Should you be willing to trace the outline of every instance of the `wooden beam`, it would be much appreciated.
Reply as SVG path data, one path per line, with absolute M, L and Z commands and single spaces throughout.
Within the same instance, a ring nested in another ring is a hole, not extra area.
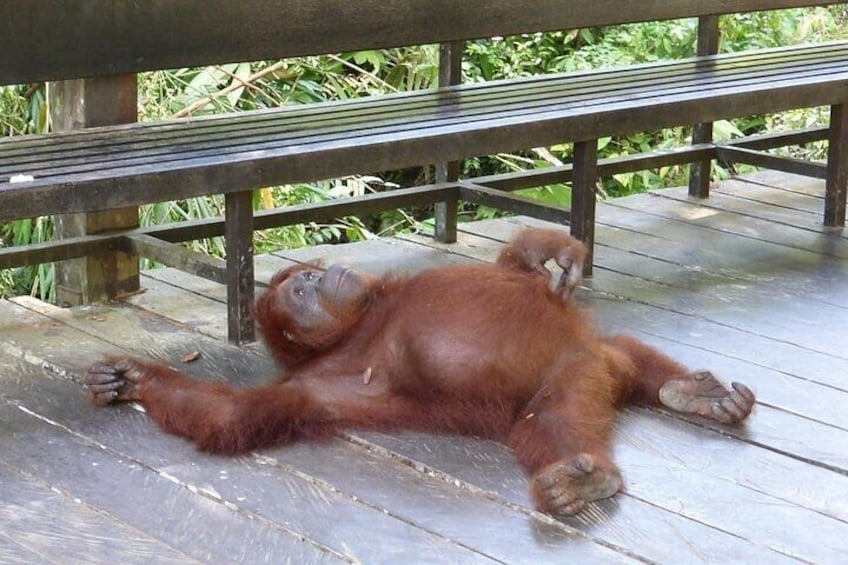
M 462 62 L 465 45 L 464 41 L 454 41 L 440 45 L 439 72 L 439 87 L 444 88 L 462 84 Z M 434 204 L 435 240 L 445 243 L 455 242 L 457 238 L 458 202 L 455 197 Z M 435 183 L 444 183 L 456 181 L 460 176 L 461 161 L 442 162 L 435 163 Z
M 846 209 L 846 195 L 848 183 L 848 109 L 845 104 L 831 106 L 830 121 L 830 133 L 829 138 L 824 220 L 825 225 L 830 226 L 841 227 L 845 225 Z
M 696 53 L 699 56 L 713 55 L 718 53 L 720 37 L 719 18 L 716 14 L 699 17 Z M 702 159 L 691 164 L 689 175 L 689 195 L 705 199 L 709 194 L 711 175 L 711 167 L 712 163 L 710 159 Z M 713 138 L 713 122 L 703 122 L 693 124 L 692 145 L 711 143 Z
M 254 253 L 253 238 L 254 232 L 253 197 L 252 191 L 236 192 L 225 195 L 225 234 L 227 254 L 226 262 L 227 276 L 228 340 L 237 345 L 255 340 L 255 326 L 250 312 L 254 302 Z
M 610 0 L 570 0 L 566 6 L 561 0 L 535 0 L 532 10 L 513 0 L 437 0 L 423 3 L 404 0 L 324 0 L 317 2 L 286 0 L 254 0 L 248 5 L 230 0 L 148 0 L 141 2 L 114 0 L 29 0 L 5 11 L 0 23 L 0 36 L 4 39 L 0 68 L 0 84 L 18 84 L 41 81 L 281 58 L 412 45 L 435 44 L 474 39 L 637 22 L 707 16 L 715 14 L 837 4 L 828 0 L 793 1 L 789 0 L 670 0 L 649 2 Z M 33 41 L 33 30 L 50 30 Z
M 595 220 L 596 196 L 596 186 L 598 178 L 598 139 L 592 139 L 575 143 L 573 156 L 574 172 L 572 183 L 571 214 L 571 235 L 584 242 L 588 251 L 584 266 L 584 276 L 588 277 L 592 275 Z
M 48 89 L 50 112 L 54 131 L 58 131 L 134 122 L 137 120 L 137 85 L 135 75 L 119 75 L 103 78 L 66 81 L 49 84 Z M 133 292 L 139 288 L 139 267 L 137 257 L 116 249 L 100 248 L 103 253 L 58 263 L 55 267 L 56 299 L 59 304 L 79 305 L 110 299 L 120 294 Z M 102 211 L 79 214 L 60 214 L 54 217 L 54 235 L 58 238 L 74 237 L 120 229 L 138 227 L 138 210 L 135 205 Z
M 566 209 L 521 196 L 508 193 L 504 191 L 483 186 L 467 181 L 460 181 L 459 186 L 460 199 L 472 203 L 488 206 L 520 215 L 528 215 L 536 218 L 561 224 L 568 224 L 571 218 L 571 212 Z
M 782 157 L 741 147 L 731 147 L 719 145 L 716 149 L 719 159 L 732 163 L 743 163 L 754 166 L 822 179 L 827 177 L 827 168 L 825 164 L 786 157 Z
M 142 234 L 123 236 L 126 243 L 136 255 L 147 258 L 167 266 L 222 284 L 227 284 L 227 267 L 225 261 L 199 252 L 192 251 L 181 245 L 164 241 L 153 236 Z

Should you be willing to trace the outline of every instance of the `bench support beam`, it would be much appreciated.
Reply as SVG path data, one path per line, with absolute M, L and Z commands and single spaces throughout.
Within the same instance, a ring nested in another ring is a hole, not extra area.
M 135 75 L 119 75 L 89 79 L 65 81 L 50 83 L 48 89 L 49 102 L 53 131 L 59 131 L 133 122 L 137 121 L 137 87 Z M 116 249 L 105 249 L 104 252 L 56 264 L 56 301 L 60 304 L 78 305 L 107 300 L 122 294 L 136 291 L 139 287 L 139 267 L 137 257 Z M 118 230 L 138 228 L 138 209 L 134 206 L 101 212 L 82 214 L 65 214 L 54 217 L 54 229 L 56 238 L 76 237 Z
M 846 208 L 846 187 L 848 187 L 848 109 L 845 104 L 831 106 L 830 120 L 825 202 L 824 225 L 840 227 L 845 226 Z
M 255 340 L 255 327 L 251 315 L 251 310 L 254 300 L 254 252 L 253 240 L 254 224 L 252 191 L 242 191 L 225 195 L 225 227 L 227 279 L 228 329 L 228 340 L 237 345 Z
M 718 52 L 720 36 L 719 25 L 719 17 L 714 15 L 700 17 L 698 23 L 697 56 L 713 55 Z M 689 195 L 694 197 L 705 198 L 709 196 L 712 163 L 710 159 L 705 159 L 691 163 L 689 177 Z M 713 138 L 713 122 L 695 124 L 693 128 L 692 139 L 692 145 L 711 143 Z
M 439 74 L 439 87 L 458 85 L 462 83 L 461 67 L 464 48 L 464 42 L 458 41 L 440 45 Z M 438 242 L 451 243 L 457 241 L 457 211 L 458 203 L 456 199 L 442 201 L 434 204 L 435 237 Z M 435 165 L 435 183 L 443 183 L 454 182 L 459 178 L 461 163 L 457 161 L 451 162 L 440 162 Z
M 596 198 L 596 186 L 598 179 L 598 144 L 597 139 L 582 141 L 574 144 L 572 191 L 571 200 L 571 235 L 584 242 L 587 247 L 588 252 L 584 266 L 584 276 L 588 277 L 592 275 Z

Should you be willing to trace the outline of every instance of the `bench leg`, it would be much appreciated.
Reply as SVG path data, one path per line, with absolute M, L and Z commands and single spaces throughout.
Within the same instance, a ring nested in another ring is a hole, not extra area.
M 696 52 L 698 56 L 714 55 L 718 52 L 720 39 L 719 16 L 714 15 L 700 17 L 698 21 L 698 36 Z M 689 183 L 689 195 L 693 197 L 704 198 L 709 197 L 712 161 L 707 159 L 690 164 Z M 692 144 L 712 143 L 713 138 L 713 123 L 700 123 L 693 126 Z
M 439 61 L 439 87 L 446 87 L 461 84 L 462 80 L 461 66 L 465 43 L 461 41 L 440 44 Z M 453 199 L 442 202 L 436 203 L 434 211 L 435 223 L 435 240 L 444 243 L 454 243 L 457 239 L 457 222 L 458 200 Z M 435 178 L 437 183 L 450 182 L 455 181 L 459 178 L 460 162 L 442 162 L 435 165 Z
M 711 170 L 712 161 L 709 158 L 704 160 L 691 163 L 689 175 L 689 187 L 688 192 L 690 196 L 700 198 L 707 198 L 710 192 Z M 711 143 L 713 136 L 713 123 L 702 123 L 694 125 L 692 139 L 693 144 Z
M 841 227 L 845 225 L 846 207 L 846 187 L 848 187 L 848 112 L 845 104 L 831 106 L 829 134 L 824 221 L 824 225 Z
M 571 235 L 584 242 L 587 247 L 588 252 L 584 266 L 584 276 L 588 277 L 592 275 L 596 197 L 596 187 L 598 176 L 597 165 L 598 161 L 597 140 L 592 140 L 574 143 L 573 171 L 571 205 Z
M 226 242 L 228 325 L 228 340 L 237 345 L 255 340 L 255 327 L 250 313 L 254 299 L 253 223 L 252 191 L 225 194 L 225 238 Z
M 458 199 L 454 197 L 448 200 L 437 202 L 434 206 L 435 232 L 435 239 L 440 242 L 445 243 L 452 243 L 457 241 L 457 225 Z M 436 182 L 439 183 L 457 180 L 459 175 L 459 162 L 451 162 L 449 163 L 438 163 L 436 166 Z
M 48 89 L 51 120 L 54 132 L 81 128 L 135 122 L 137 118 L 137 82 L 134 74 L 51 82 Z M 83 258 L 57 262 L 55 266 L 56 300 L 58 304 L 79 305 L 106 300 L 138 291 L 140 282 L 138 257 L 119 249 L 109 249 L 100 254 L 87 256 Z M 54 233 L 57 239 L 137 228 L 139 224 L 138 207 L 133 206 L 99 212 L 59 215 L 54 217 Z

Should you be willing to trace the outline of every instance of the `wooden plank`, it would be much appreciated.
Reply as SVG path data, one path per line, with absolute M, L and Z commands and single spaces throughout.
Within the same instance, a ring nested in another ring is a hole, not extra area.
M 776 283 L 778 291 L 848 308 L 848 266 L 840 259 L 823 256 L 815 251 L 790 247 L 740 234 L 711 230 L 706 231 L 696 224 L 670 217 L 611 206 L 600 206 L 601 221 L 605 224 L 604 243 L 635 254 L 686 267 L 696 273 L 704 272 L 719 276 L 736 279 L 743 284 L 751 284 L 765 289 Z M 696 214 L 695 209 L 687 209 L 690 215 Z M 680 245 L 688 241 L 698 245 Z
M 817 196 L 773 188 L 746 178 L 742 179 L 732 179 L 724 181 L 718 184 L 714 192 L 771 206 L 775 206 L 795 211 L 799 219 L 807 225 L 805 214 L 814 215 L 820 226 L 821 222 L 820 217 L 823 205 L 821 195 Z
M 807 214 L 800 214 L 791 207 L 791 201 L 797 199 L 803 200 L 805 196 L 797 196 L 793 198 L 783 198 L 784 205 L 777 205 L 753 201 L 719 193 L 716 197 L 702 203 L 704 208 L 717 210 L 738 216 L 769 221 L 776 227 L 788 226 L 824 235 L 823 242 L 828 245 L 826 250 L 831 251 L 838 257 L 848 257 L 848 244 L 844 241 L 848 236 L 840 230 L 829 230 L 823 225 L 821 218 Z M 658 194 L 660 197 L 683 201 L 688 201 L 687 196 L 674 189 L 667 189 Z M 788 235 L 798 232 L 794 229 L 790 229 Z M 744 219 L 740 223 L 747 223 Z
M 799 500 L 814 506 L 827 505 L 826 496 L 815 487 L 807 489 L 803 496 L 792 492 L 798 483 L 786 481 L 787 473 L 797 471 L 803 475 L 807 472 L 844 492 L 848 483 L 842 474 L 830 472 L 714 435 L 709 435 L 698 429 L 628 411 L 619 420 L 616 429 L 615 455 L 621 464 L 628 495 L 592 505 L 597 509 L 594 516 L 584 516 L 583 520 L 594 521 L 593 530 L 599 534 L 622 524 L 628 524 L 618 535 L 624 537 L 639 535 L 629 506 L 641 501 L 681 514 L 713 528 L 714 536 L 700 531 L 696 540 L 685 525 L 672 536 L 676 541 L 668 549 L 681 552 L 688 541 L 718 560 L 734 551 L 753 553 L 740 561 L 781 559 L 781 554 L 805 560 L 829 562 L 839 558 L 847 526 L 844 521 L 797 505 Z M 526 482 L 515 480 L 513 456 L 503 446 L 478 440 L 448 438 L 411 433 L 385 434 L 363 434 L 365 440 L 441 472 L 446 472 L 519 504 L 527 505 Z M 798 529 L 818 535 L 786 535 L 786 523 L 805 523 L 819 525 L 816 529 Z M 655 515 L 650 523 L 657 539 L 665 539 L 663 519 Z M 736 544 L 721 539 L 720 531 L 738 536 Z M 764 493 L 761 488 L 770 488 L 776 483 L 781 496 Z M 661 562 L 669 560 L 660 551 L 650 557 Z M 687 560 L 692 557 L 678 553 L 672 560 Z M 834 509 L 844 515 L 844 505 L 839 504 Z M 580 523 L 579 515 L 565 522 Z M 757 519 L 752 519 L 751 508 L 756 508 Z M 774 551 L 757 555 L 765 547 Z
M 151 149 L 173 147 L 176 140 L 181 140 L 182 149 L 212 149 L 219 152 L 239 139 L 264 140 L 268 135 L 285 133 L 303 143 L 311 131 L 348 132 L 366 128 L 375 121 L 390 121 L 393 115 L 399 123 L 436 117 L 484 118 L 495 107 L 500 115 L 507 110 L 523 110 L 522 115 L 530 115 L 539 110 L 549 109 L 552 102 L 569 100 L 599 107 L 612 100 L 652 99 L 659 89 L 664 95 L 676 91 L 695 93 L 708 86 L 718 87 L 724 83 L 765 88 L 768 81 L 797 74 L 827 77 L 843 69 L 845 43 L 834 42 L 816 45 L 786 47 L 728 54 L 711 58 L 694 58 L 570 73 L 539 75 L 489 83 L 476 83 L 437 91 L 423 90 L 274 109 L 65 132 L 43 136 L 25 136 L 0 141 L 8 173 L 21 172 L 20 164 L 43 161 L 50 155 L 50 161 L 72 163 L 81 156 L 95 152 L 104 158 Z M 167 151 L 158 155 L 167 159 Z M 287 118 L 280 124 L 279 116 Z
M 186 483 L 180 483 L 163 468 L 154 471 L 142 458 L 127 458 L 116 444 L 117 452 L 91 439 L 91 430 L 112 430 L 117 437 L 126 439 L 126 434 L 150 435 L 151 441 L 166 445 L 171 439 L 153 433 L 149 422 L 136 412 L 136 425 L 118 410 L 95 410 L 84 401 L 82 388 L 65 379 L 51 379 L 36 365 L 15 363 L 16 370 L 10 375 L 5 371 L 1 381 L 3 398 L 14 403 L 0 405 L 4 430 L 0 438 L 0 462 L 36 479 L 65 496 L 167 544 L 180 549 L 199 561 L 246 560 L 250 562 L 278 562 L 280 554 L 317 562 L 338 561 L 341 555 L 313 543 L 283 527 L 256 520 L 237 508 Z M 41 336 L 48 340 L 56 334 L 75 339 L 77 364 L 88 363 L 86 352 L 94 340 L 67 328 L 57 332 L 58 325 L 42 323 L 38 327 L 18 322 L 35 345 Z M 43 361 L 58 363 L 61 359 L 36 345 L 27 357 L 44 352 Z M 63 417 L 63 413 L 83 415 L 76 426 Z M 7 323 L 3 329 L 3 344 L 13 339 Z M 189 456 L 194 454 L 192 447 L 171 441 Z M 120 495 L 127 492 L 143 492 L 144 496 Z M 0 353 L 5 361 L 10 358 L 7 353 Z M 69 366 L 77 374 L 78 368 Z
M 340 440 L 319 445 L 302 444 L 264 452 L 254 460 L 223 458 L 199 454 L 185 441 L 158 432 L 147 418 L 129 409 L 98 410 L 84 404 L 50 401 L 68 396 L 71 383 L 30 378 L 3 386 L 4 394 L 26 405 L 29 410 L 57 422 L 97 445 L 106 446 L 178 481 L 238 507 L 243 512 L 256 513 L 272 523 L 281 524 L 329 546 L 341 548 L 368 562 L 375 535 L 381 540 L 380 550 L 396 552 L 398 558 L 434 554 L 440 559 L 481 560 L 487 555 L 498 560 L 569 558 L 598 559 L 602 562 L 630 562 L 627 558 L 593 543 L 588 537 L 543 518 L 518 511 L 463 488 L 458 488 L 441 478 L 428 477 L 407 466 Z M 74 323 L 113 339 L 108 325 L 83 317 L 73 319 Z M 206 378 L 224 378 L 220 365 L 204 355 Z M 535 542 L 529 523 L 546 528 L 548 544 Z M 254 379 L 249 363 L 244 362 L 239 379 Z M 219 348 L 238 358 L 238 350 L 220 343 Z M 42 350 L 40 335 L 33 335 L 32 348 Z M 78 373 L 81 360 L 74 366 L 63 365 Z M 341 524 L 333 518 L 341 514 L 347 518 Z M 389 544 L 389 540 L 404 540 L 401 545 Z M 467 515 L 476 516 L 473 525 L 468 522 Z M 447 509 L 444 500 L 455 500 Z M 132 343 L 148 343 L 143 337 Z M 147 323 L 135 323 L 130 326 L 144 327 Z M 492 531 L 498 531 L 497 539 L 492 539 Z
M 811 196 L 823 199 L 825 191 L 825 184 L 822 180 L 777 171 L 765 170 L 761 170 L 736 178 L 745 182 L 759 184 L 778 190 L 783 190 Z
M 612 101 L 652 100 L 657 94 L 676 91 L 697 93 L 708 87 L 718 88 L 717 77 L 726 73 L 742 84 L 762 87 L 770 72 L 793 76 L 799 72 L 834 73 L 844 56 L 840 43 L 799 48 L 783 48 L 722 56 L 721 63 L 712 59 L 691 59 L 585 72 L 521 78 L 497 83 L 478 83 L 437 92 L 421 91 L 267 110 L 81 131 L 40 136 L 26 136 L 0 142 L 5 161 L 0 168 L 5 175 L 31 171 L 37 178 L 46 175 L 39 168 L 29 169 L 30 164 L 45 165 L 52 174 L 68 174 L 75 171 L 71 165 L 84 163 L 86 155 L 97 155 L 99 168 L 110 168 L 109 163 L 120 158 L 113 166 L 128 167 L 127 155 L 143 154 L 162 162 L 187 158 L 186 151 L 206 150 L 198 155 L 220 155 L 232 149 L 265 141 L 284 140 L 304 145 L 317 131 L 325 135 L 373 130 L 376 121 L 420 129 L 436 125 L 438 120 L 481 120 L 495 112 L 500 116 L 509 113 L 528 116 L 565 101 L 602 109 Z
M 149 235 L 138 234 L 124 238 L 128 246 L 132 248 L 135 254 L 170 267 L 175 267 L 179 269 L 222 284 L 226 282 L 227 270 L 225 261 L 201 252 L 193 251 L 181 245 L 170 243 Z
M 33 379 L 25 388 L 9 387 L 9 394 L 43 418 L 48 418 L 98 446 L 117 461 L 126 459 L 128 464 L 165 478 L 202 499 L 208 499 L 224 508 L 228 508 L 250 524 L 269 525 L 303 540 L 304 545 L 314 544 L 345 561 L 369 562 L 384 549 L 400 558 L 433 553 L 453 561 L 470 562 L 492 562 L 481 553 L 458 547 L 449 538 L 422 530 L 384 512 L 380 509 L 353 499 L 337 488 L 323 483 L 292 468 L 277 467 L 266 458 L 224 458 L 200 454 L 182 440 L 164 435 L 144 416 L 130 410 L 99 411 L 82 403 L 59 409 L 42 398 L 67 398 L 70 384 Z M 240 524 L 240 520 L 222 516 L 229 524 L 224 527 L 249 539 L 258 533 Z M 262 562 L 278 562 L 281 557 L 296 557 L 298 552 L 288 553 L 284 547 L 265 558 Z M 198 517 L 194 529 L 211 531 L 211 524 Z M 156 521 L 156 516 L 148 516 L 135 526 L 150 531 L 147 521 Z M 389 550 L 390 540 L 402 540 L 404 545 Z M 378 547 L 373 544 L 374 536 L 386 544 Z M 61 450 L 62 442 L 56 439 L 52 444 Z M 20 450 L 12 449 L 17 459 Z M 308 555 L 299 559 L 316 559 Z M 116 412 L 110 415 L 99 412 Z
M 767 80 L 802 74 L 807 77 L 836 75 L 842 67 L 844 46 L 837 43 L 799 48 L 784 48 L 726 55 L 719 59 L 690 59 L 584 72 L 530 77 L 492 83 L 478 83 L 436 92 L 420 91 L 268 110 L 158 122 L 115 128 L 90 129 L 83 132 L 22 137 L 0 142 L 5 161 L 0 167 L 4 174 L 32 172 L 38 177 L 44 176 L 40 168 L 28 169 L 27 164 L 47 165 L 52 174 L 71 174 L 86 155 L 97 154 L 100 167 L 108 168 L 111 161 L 123 159 L 113 165 L 127 167 L 133 163 L 126 158 L 134 154 L 158 157 L 162 162 L 189 157 L 188 151 L 198 152 L 197 156 L 221 154 L 238 147 L 272 141 L 304 144 L 318 132 L 327 135 L 372 130 L 381 123 L 391 123 L 398 128 L 421 129 L 449 121 L 484 119 L 492 114 L 530 116 L 567 101 L 578 108 L 583 106 L 601 109 L 615 101 L 644 105 L 675 92 L 696 95 L 707 86 L 719 90 L 730 85 L 766 88 Z
M 177 547 L 199 561 L 214 562 L 244 561 L 254 563 L 277 563 L 280 556 L 290 556 L 293 560 L 324 563 L 345 561 L 342 557 L 301 539 L 282 528 L 253 519 L 207 495 L 192 493 L 187 484 L 181 484 L 165 472 L 155 472 L 117 453 L 83 442 L 69 434 L 57 436 L 53 425 L 8 405 L 0 406 L 4 425 L 9 432 L 0 436 L 0 461 L 28 475 L 37 477 L 62 493 L 168 544 Z M 140 496 L 126 496 L 127 492 L 144 494 Z
M 494 189 L 468 182 L 462 182 L 460 191 L 462 199 L 470 203 L 492 207 L 518 214 L 529 215 L 560 224 L 570 223 L 575 226 L 577 221 L 573 214 L 577 211 L 572 204 L 572 211 L 557 205 L 549 204 L 524 196 L 512 194 L 501 190 Z M 591 209 L 591 213 L 581 210 L 581 215 L 593 215 L 594 209 L 594 191 L 590 194 L 591 200 L 591 206 L 587 202 L 586 207 Z M 588 220 L 581 223 L 587 226 L 593 225 Z M 591 238 L 591 233 L 585 233 L 586 238 Z M 587 261 L 586 265 L 590 265 L 590 261 Z
M 338 245 L 327 245 L 291 250 L 281 250 L 273 254 L 273 256 L 300 263 L 311 263 L 319 260 L 326 265 L 339 263 L 351 266 L 373 274 L 381 275 L 390 273 L 403 276 L 425 269 L 464 262 L 461 258 L 451 257 L 434 249 L 418 249 L 405 245 L 400 241 L 389 239 L 374 239 L 363 242 Z
M 556 0 L 541 0 L 532 11 L 521 10 L 512 2 L 473 0 L 461 3 L 419 4 L 395 1 L 370 0 L 353 5 L 340 0 L 327 0 L 319 5 L 307 2 L 252 2 L 250 9 L 222 0 L 183 2 L 178 6 L 161 0 L 128 6 L 112 0 L 89 0 L 72 2 L 57 9 L 47 0 L 33 0 L 26 10 L 14 11 L 0 23 L 0 35 L 8 38 L 7 54 L 0 66 L 0 84 L 33 82 L 43 80 L 276 58 L 451 41 L 632 22 L 691 17 L 730 12 L 833 4 L 827 1 L 789 1 L 736 0 L 724 3 L 675 1 L 646 5 L 623 6 L 613 0 L 576 1 L 566 12 Z M 48 41 L 36 42 L 14 31 L 22 29 L 55 29 Z
M 227 157 L 219 150 L 191 157 L 170 152 L 183 161 L 169 163 L 160 159 L 153 165 L 148 155 L 132 173 L 146 178 L 124 178 L 132 163 L 112 163 L 117 169 L 106 168 L 101 161 L 85 173 L 63 174 L 60 181 L 39 177 L 24 188 L 17 185 L 0 186 L 0 199 L 15 197 L 17 214 L 43 213 L 45 205 L 63 211 L 126 205 L 215 192 L 230 192 L 286 182 L 294 182 L 361 172 L 362 168 L 379 170 L 417 164 L 423 161 L 454 160 L 469 156 L 513 149 L 518 139 L 528 145 L 546 145 L 562 141 L 560 132 L 567 128 L 575 138 L 588 138 L 675 124 L 656 121 L 681 119 L 682 114 L 704 121 L 727 117 L 727 108 L 732 107 L 739 115 L 828 102 L 842 94 L 832 70 L 818 76 L 814 70 L 793 70 L 783 82 L 767 87 L 781 90 L 781 96 L 764 96 L 762 81 L 748 76 L 719 88 L 713 83 L 709 89 L 701 85 L 647 92 L 639 103 L 631 92 L 624 92 L 585 104 L 557 104 L 552 100 L 543 101 L 543 108 L 561 107 L 565 110 L 533 113 L 525 101 L 519 101 L 513 110 L 498 113 L 498 119 L 458 118 L 459 122 L 435 126 L 426 122 L 396 121 L 386 129 L 377 128 L 371 131 L 351 130 L 358 137 L 324 138 L 308 147 L 309 158 L 304 160 L 304 140 L 285 136 L 273 136 L 272 146 L 254 145 L 248 150 L 243 146 Z M 652 106 L 650 112 L 632 112 L 636 103 Z M 121 190 L 104 189 L 120 180 Z M 197 169 L 204 169 L 202 182 L 198 182 Z M 387 153 L 384 148 L 390 141 L 395 149 Z M 71 191 L 77 196 L 72 202 L 66 198 Z M 333 159 L 317 158 L 332 153 Z M 427 137 L 421 138 L 421 130 L 427 130 Z M 174 187 L 179 187 L 180 194 L 174 195 Z
M 634 199 L 626 197 L 609 202 L 609 208 L 619 208 L 644 212 L 648 215 L 669 219 L 702 227 L 712 231 L 739 235 L 757 240 L 769 242 L 796 249 L 809 251 L 821 256 L 843 259 L 848 258 L 848 246 L 838 234 L 824 233 L 809 229 L 802 229 L 709 207 L 709 201 L 704 202 L 703 206 L 688 202 L 666 198 L 657 194 L 647 198 Z
M 12 539 L 0 532 L 0 559 L 4 564 L 13 565 L 47 565 L 55 562 L 49 561 L 43 557 L 25 548 Z
M 25 563 L 48 562 L 68 564 L 110 563 L 149 563 L 153 560 L 163 563 L 199 563 L 196 559 L 142 532 L 101 514 L 35 480 L 20 475 L 9 465 L 0 460 L 0 483 L 3 487 L 3 493 L 0 497 L 0 519 L 4 525 L 0 539 L 13 540 L 15 545 L 7 544 L 5 550 L 0 547 L 0 557 L 3 563 Z M 7 370 L 10 364 L 3 359 L 2 364 Z M 13 458 L 14 448 L 5 456 Z

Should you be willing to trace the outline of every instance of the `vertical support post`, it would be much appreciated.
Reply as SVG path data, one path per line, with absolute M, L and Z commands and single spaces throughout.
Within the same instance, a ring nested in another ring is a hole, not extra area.
M 845 225 L 846 213 L 846 187 L 848 187 L 848 109 L 845 104 L 831 106 L 829 130 L 824 221 L 824 225 L 840 227 Z
M 596 138 L 588 141 L 575 142 L 574 147 L 571 204 L 571 222 L 570 231 L 572 236 L 583 241 L 587 248 L 588 252 L 584 266 L 584 276 L 588 277 L 592 275 L 596 200 L 596 185 L 598 178 L 598 142 Z
M 134 74 L 54 82 L 48 83 L 48 99 L 52 129 L 59 131 L 133 122 L 137 121 L 137 82 Z M 103 254 L 55 263 L 56 299 L 58 304 L 77 305 L 110 299 L 122 294 L 139 290 L 139 266 L 137 256 L 111 249 Z M 134 206 L 100 212 L 60 215 L 54 217 L 54 232 L 57 239 L 138 227 L 138 208 Z
M 451 86 L 461 84 L 462 80 L 461 69 L 464 42 L 458 41 L 440 45 L 439 72 L 439 87 Z M 448 243 L 456 242 L 457 236 L 457 211 L 458 203 L 457 198 L 436 203 L 434 207 L 435 223 L 435 237 L 437 241 Z M 460 167 L 460 162 L 441 162 L 435 164 L 435 179 L 437 183 L 456 181 L 459 177 Z
M 719 25 L 719 17 L 714 15 L 700 17 L 698 24 L 697 56 L 713 55 L 718 52 L 720 36 Z M 694 197 L 703 198 L 708 198 L 711 176 L 711 159 L 694 162 L 690 165 L 689 188 L 689 195 Z M 713 123 L 699 123 L 693 126 L 692 144 L 711 143 L 713 139 Z
M 227 274 L 228 334 L 228 340 L 235 345 L 255 341 L 255 328 L 251 315 L 251 310 L 254 299 L 254 278 L 253 241 L 254 221 L 251 190 L 225 194 L 225 230 Z

